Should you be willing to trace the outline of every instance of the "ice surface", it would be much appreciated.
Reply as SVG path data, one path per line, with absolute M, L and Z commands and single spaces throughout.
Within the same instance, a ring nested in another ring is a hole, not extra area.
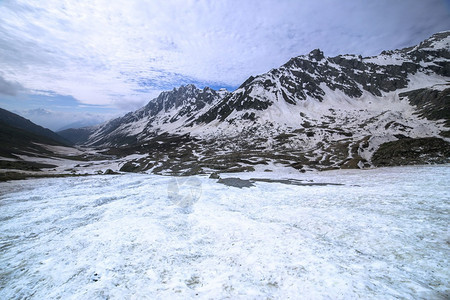
M 260 173 L 245 176 L 280 178 L 286 176 L 300 180 L 344 184 L 323 186 L 298 186 L 279 183 L 256 182 L 254 187 L 240 189 L 226 186 L 203 176 L 179 178 L 140 174 L 28 180 L 0 183 L 0 299 L 55 299 L 132 299 L 241 298 L 250 299 L 273 298 L 340 299 L 369 298 L 444 299 L 449 297 L 449 277 L 450 238 L 448 230 L 450 205 L 448 184 L 450 177 L 450 165 L 304 173 L 300 174 Z M 229 176 L 245 178 L 242 173 Z

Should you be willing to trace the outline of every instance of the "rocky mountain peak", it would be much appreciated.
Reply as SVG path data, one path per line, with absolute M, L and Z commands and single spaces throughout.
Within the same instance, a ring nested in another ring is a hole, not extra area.
M 134 112 L 131 112 L 122 117 L 97 127 L 95 131 L 89 139 L 88 145 L 100 145 L 105 144 L 112 145 L 116 145 L 132 143 L 140 139 L 158 134 L 160 127 L 166 124 L 186 124 L 193 121 L 197 115 L 205 110 L 214 103 L 228 95 L 227 90 L 217 91 L 208 87 L 201 89 L 192 84 L 183 85 L 172 90 L 163 92 L 157 97 L 149 101 L 146 106 Z
M 319 49 L 313 49 L 308 55 L 308 57 L 312 60 L 320 61 L 321 60 L 325 58 L 324 53 Z
M 394 91 L 407 88 L 414 77 L 434 75 L 446 77 L 450 75 L 449 52 L 450 31 L 436 34 L 415 47 L 401 50 L 385 51 L 378 56 L 364 58 L 360 55 L 340 55 L 333 57 L 325 57 L 321 49 L 315 49 L 308 54 L 292 58 L 285 64 L 264 74 L 249 77 L 238 89 L 227 97 L 227 101 L 223 101 L 196 121 L 209 123 L 215 120 L 225 120 L 235 112 L 251 109 L 256 110 L 265 110 L 277 103 L 285 102 L 289 105 L 296 105 L 304 101 L 323 101 L 329 89 L 333 92 L 342 92 L 345 96 L 356 99 L 368 94 L 374 96 L 380 97 Z
M 450 31 L 445 31 L 434 34 L 429 38 L 420 43 L 417 47 L 417 49 L 427 50 L 432 49 L 437 50 L 441 49 L 446 50 L 448 51 L 450 47 Z

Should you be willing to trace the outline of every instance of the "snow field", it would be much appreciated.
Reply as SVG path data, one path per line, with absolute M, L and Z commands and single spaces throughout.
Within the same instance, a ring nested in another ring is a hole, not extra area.
M 238 174 L 242 178 L 269 176 L 276 179 L 284 176 L 319 183 L 339 183 L 344 185 L 302 186 L 256 182 L 255 187 L 240 189 L 223 185 L 205 177 L 197 176 L 186 179 L 141 174 L 29 180 L 0 183 L 0 299 L 33 298 L 98 299 L 102 298 L 125 299 L 141 298 L 162 299 L 211 298 L 253 299 L 270 298 L 280 299 L 293 298 L 316 299 L 380 298 L 432 299 L 449 297 L 449 233 L 450 192 L 447 186 L 450 176 L 449 165 L 437 166 L 386 168 L 365 171 L 355 170 L 300 174 L 264 173 Z

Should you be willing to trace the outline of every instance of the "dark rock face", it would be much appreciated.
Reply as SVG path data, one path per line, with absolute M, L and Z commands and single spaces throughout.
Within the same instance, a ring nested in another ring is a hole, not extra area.
M 429 137 L 431 138 L 403 139 L 383 144 L 374 154 L 372 158 L 372 162 L 376 167 L 387 166 L 413 165 L 415 164 L 444 163 L 450 163 L 450 143 L 447 142 L 439 138 Z
M 450 76 L 450 66 L 448 62 L 441 59 L 436 61 L 436 58 L 450 59 L 450 53 L 449 48 L 441 47 L 434 47 L 434 43 L 441 41 L 446 38 L 450 35 L 450 31 L 447 31 L 434 34 L 428 39 L 422 42 L 418 45 L 414 47 L 407 48 L 400 50 L 400 52 L 408 55 L 414 63 L 418 63 L 422 62 L 427 63 L 433 63 L 428 66 L 429 69 L 439 75 L 446 76 L 446 77 Z
M 309 57 L 314 60 L 319 61 L 325 58 L 324 53 L 319 49 L 315 49 L 313 50 L 309 53 Z
M 399 98 L 405 98 L 406 96 L 411 104 L 417 107 L 419 115 L 430 120 L 445 120 L 446 127 L 450 127 L 450 88 L 448 88 L 443 90 L 423 89 L 414 90 L 409 92 L 399 94 Z
M 179 112 L 170 122 L 175 122 L 178 118 L 186 115 L 191 116 L 195 112 L 203 108 L 207 104 L 212 103 L 215 99 L 219 98 L 216 91 L 208 87 L 202 90 L 198 89 L 193 85 L 182 86 L 171 91 L 162 93 L 154 100 L 149 102 L 144 108 L 140 114 L 134 117 L 141 117 L 144 115 L 154 116 L 162 111 L 166 112 L 173 108 L 180 108 Z
M 125 164 L 121 166 L 120 171 L 123 172 L 137 172 L 141 169 L 139 165 L 137 165 L 133 162 L 126 162 Z
M 211 109 L 196 120 L 197 123 L 208 123 L 212 121 L 217 118 L 223 121 L 235 110 L 240 111 L 253 109 L 254 110 L 265 110 L 272 104 L 268 99 L 259 97 L 252 97 L 252 87 L 243 91 L 237 91 L 229 96 L 225 98 L 216 106 Z

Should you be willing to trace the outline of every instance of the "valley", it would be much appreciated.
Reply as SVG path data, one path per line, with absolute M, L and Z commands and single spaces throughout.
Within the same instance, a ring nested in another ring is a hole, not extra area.
M 51 133 L 41 140 L 37 137 L 45 128 L 30 133 L 26 120 L 17 121 L 9 115 L 10 119 L 4 118 L 1 169 L 10 173 L 9 177 L 24 177 L 13 173 L 27 173 L 34 176 L 41 174 L 77 175 L 136 172 L 183 176 L 201 174 L 262 171 L 270 172 L 279 167 L 305 172 L 316 170 L 351 169 L 365 169 L 377 167 L 416 164 L 438 164 L 450 162 L 449 128 L 450 124 L 450 31 L 436 34 L 416 46 L 398 50 L 386 51 L 375 57 L 363 57 L 355 55 L 342 55 L 327 58 L 319 49 L 291 59 L 285 64 L 264 74 L 248 78 L 236 91 L 216 90 L 209 88 L 200 89 L 193 85 L 185 85 L 163 93 L 138 110 L 96 126 L 64 130 L 57 133 Z

